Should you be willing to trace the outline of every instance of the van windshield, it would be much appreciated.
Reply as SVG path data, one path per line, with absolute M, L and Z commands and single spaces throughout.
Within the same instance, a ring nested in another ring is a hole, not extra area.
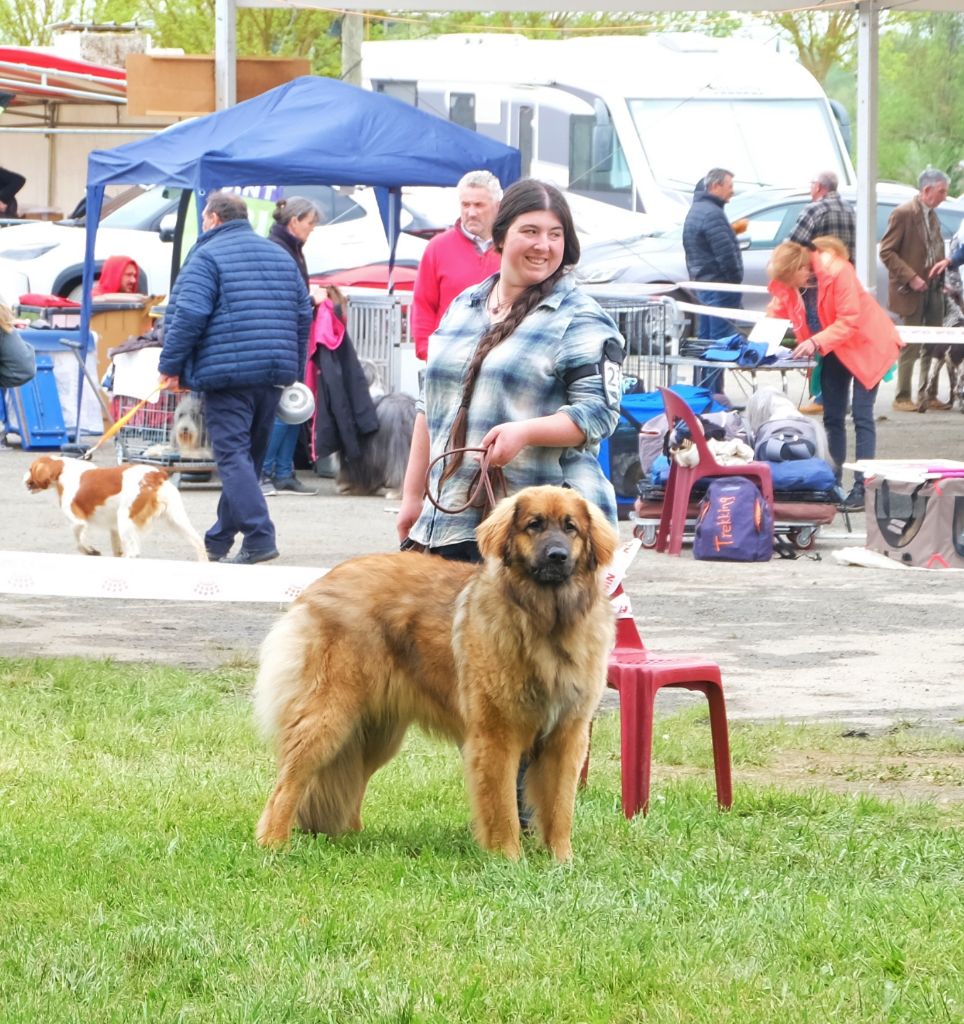
M 843 184 L 850 180 L 834 134 L 829 108 L 820 98 L 800 99 L 630 99 L 628 106 L 655 180 L 664 187 L 691 190 L 711 167 L 721 167 L 733 171 L 737 191 L 762 186 L 797 188 L 805 184 L 810 172 L 801 167 L 801 145 L 806 142 L 806 167 L 834 169 Z

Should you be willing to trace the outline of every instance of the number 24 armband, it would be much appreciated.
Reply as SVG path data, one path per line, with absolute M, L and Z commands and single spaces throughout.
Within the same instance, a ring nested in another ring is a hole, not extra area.
M 618 408 L 622 397 L 622 364 L 624 360 L 624 349 L 615 338 L 608 338 L 605 343 L 599 361 L 582 365 L 569 370 L 564 377 L 564 382 L 567 387 L 576 381 L 586 377 L 598 375 L 602 378 L 605 397 L 609 408 Z

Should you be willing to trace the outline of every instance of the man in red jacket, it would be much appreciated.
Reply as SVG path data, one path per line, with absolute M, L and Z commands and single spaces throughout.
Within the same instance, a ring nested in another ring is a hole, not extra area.
M 466 288 L 478 283 L 500 269 L 500 255 L 492 248 L 492 227 L 503 192 L 497 178 L 487 170 L 468 172 L 459 182 L 460 219 L 454 226 L 432 239 L 421 258 L 413 291 L 411 322 L 417 358 L 427 360 L 429 337 L 436 329 L 452 300 Z

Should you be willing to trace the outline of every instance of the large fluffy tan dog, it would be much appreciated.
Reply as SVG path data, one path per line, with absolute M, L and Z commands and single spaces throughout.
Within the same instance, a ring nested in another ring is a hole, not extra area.
M 411 722 L 450 738 L 461 746 L 476 835 L 481 846 L 515 859 L 521 854 L 515 784 L 521 754 L 532 751 L 525 791 L 540 838 L 560 861 L 571 857 L 571 826 L 578 776 L 587 751 L 589 722 L 605 684 L 607 660 L 613 641 L 613 612 L 601 585 L 602 570 L 612 559 L 619 538 L 601 513 L 571 490 L 546 486 L 530 488 L 502 501 L 476 532 L 485 564 L 452 563 L 427 554 L 402 553 L 367 556 L 346 561 L 309 587 L 273 628 L 263 644 L 254 698 L 256 721 L 277 746 L 278 779 L 256 829 L 259 843 L 271 845 L 285 843 L 296 819 L 305 830 L 333 835 L 361 828 L 361 806 L 369 777 L 396 753 Z

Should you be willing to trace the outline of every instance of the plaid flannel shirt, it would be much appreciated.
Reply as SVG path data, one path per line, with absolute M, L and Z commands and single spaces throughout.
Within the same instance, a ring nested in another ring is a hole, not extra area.
M 806 246 L 819 236 L 832 235 L 840 239 L 847 248 L 851 264 L 855 259 L 856 233 L 856 220 L 854 210 L 850 203 L 842 199 L 838 192 L 832 191 L 820 199 L 810 204 L 802 210 L 788 240 Z
M 617 522 L 615 493 L 597 458 L 599 442 L 615 430 L 620 410 L 608 404 L 600 372 L 564 384 L 568 372 L 588 365 L 599 367 L 606 341 L 615 338 L 622 349 L 626 345 L 611 318 L 566 275 L 513 333 L 488 354 L 480 370 L 468 413 L 466 445 L 476 447 L 491 427 L 504 422 L 528 420 L 564 411 L 584 433 L 587 440 L 578 448 L 526 446 L 503 470 L 510 494 L 530 485 L 568 485 L 598 505 L 613 523 Z M 419 409 L 426 414 L 431 459 L 444 452 L 458 410 L 463 378 L 483 332 L 490 325 L 485 306 L 496 276 L 462 292 L 451 304 L 432 338 Z M 472 540 L 481 515 L 477 508 L 457 515 L 442 514 L 427 501 L 409 536 L 431 548 Z M 445 507 L 462 506 L 479 464 L 468 454 L 457 472 L 438 488 L 445 459 L 432 468 L 430 486 Z

